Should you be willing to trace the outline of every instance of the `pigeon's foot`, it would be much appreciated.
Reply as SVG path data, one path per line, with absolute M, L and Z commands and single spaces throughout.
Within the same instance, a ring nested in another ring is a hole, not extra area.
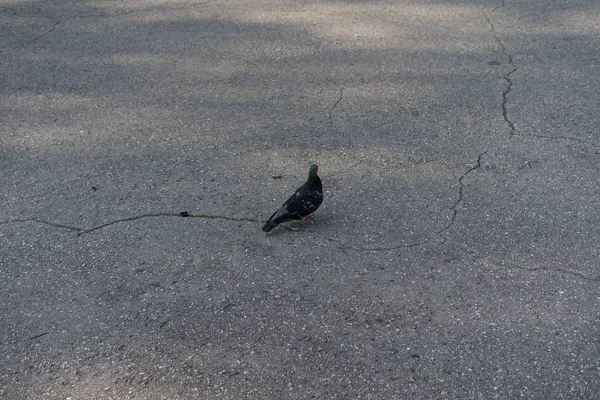
M 309 224 L 307 224 L 308 219 L 316 221 L 316 218 L 312 215 L 314 214 L 309 214 L 298 221 L 299 224 L 304 228 L 310 227 L 309 226 Z

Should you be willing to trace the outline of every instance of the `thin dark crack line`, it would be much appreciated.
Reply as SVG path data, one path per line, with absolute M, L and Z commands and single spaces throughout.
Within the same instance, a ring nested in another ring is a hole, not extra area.
M 76 227 L 63 224 L 55 223 L 44 220 L 37 218 L 24 218 L 22 219 L 17 219 L 5 221 L 0 221 L 0 225 L 4 225 L 8 224 L 17 223 L 33 222 L 57 228 L 61 228 L 73 231 L 80 233 L 84 229 Z
M 569 140 L 578 142 L 584 144 L 593 146 L 600 149 L 600 145 L 599 145 L 595 143 L 574 137 L 566 136 L 551 136 L 535 134 L 523 134 L 519 136 L 529 136 L 539 138 L 549 139 L 562 140 Z
M 511 265 L 499 266 L 497 264 L 495 265 L 501 268 L 505 268 L 516 269 L 530 272 L 543 271 L 548 271 L 566 274 L 586 280 L 595 282 L 600 280 L 600 276 L 592 277 L 577 271 L 557 268 L 543 267 L 537 267 L 531 268 L 523 267 L 515 265 Z
M 114 220 L 88 229 L 51 222 L 37 218 L 28 218 L 0 221 L 0 225 L 4 225 L 8 224 L 17 223 L 34 222 L 58 228 L 66 229 L 77 233 L 77 236 L 93 232 L 118 223 L 138 220 L 146 218 L 161 217 L 195 218 L 208 219 L 218 219 L 239 222 L 247 222 L 260 223 L 261 221 L 257 219 L 247 218 L 240 218 L 216 215 L 196 214 L 189 213 L 185 216 L 178 213 L 154 213 L 148 214 Z
M 69 17 L 66 18 L 71 19 L 75 19 L 96 18 L 109 18 L 122 16 L 140 12 L 152 11 L 151 10 L 141 9 L 138 10 L 133 10 L 118 12 L 111 14 L 85 14 Z
M 508 95 L 512 88 L 513 84 L 511 77 L 511 75 L 517 71 L 517 67 L 514 63 L 513 57 L 508 51 L 505 45 L 499 37 L 494 25 L 484 7 L 482 11 L 483 11 L 484 16 L 490 27 L 490 30 L 494 39 L 500 47 L 503 54 L 507 59 L 512 68 L 509 72 L 504 75 L 503 78 L 507 83 L 506 88 L 502 94 L 502 111 L 503 119 L 509 127 L 511 136 L 516 134 L 516 128 L 514 124 L 510 119 L 508 113 Z M 541 138 L 570 140 L 579 142 L 583 144 L 589 145 L 600 148 L 600 145 L 578 138 L 566 136 L 551 136 L 532 134 L 519 134 L 522 136 L 529 136 Z M 502 7 L 505 7 L 505 2 L 502 0 Z M 491 11 L 494 11 L 496 8 Z
M 465 187 L 463 180 L 472 172 L 477 169 L 481 167 L 482 157 L 488 152 L 486 151 L 478 155 L 476 166 L 472 167 L 463 174 L 459 179 L 459 194 L 458 198 L 452 206 L 451 208 L 452 212 L 452 216 L 450 221 L 444 228 L 437 232 L 438 235 L 443 233 L 452 227 L 455 221 L 458 214 L 458 206 L 463 200 L 464 191 Z
M 96 18 L 109 18 L 122 16 L 137 13 L 152 12 L 171 11 L 175 11 L 185 9 L 189 7 L 193 8 L 198 6 L 205 5 L 214 1 L 215 0 L 209 0 L 207 1 L 194 3 L 182 6 L 169 7 L 152 9 L 153 8 L 147 8 L 131 10 L 113 13 L 114 14 L 85 14 L 69 17 L 66 18 L 70 19 Z
M 25 47 L 49 34 L 56 29 L 57 25 L 61 22 L 61 19 L 58 19 L 53 25 L 50 29 L 26 42 L 9 49 L 6 51 L 11 51 L 15 50 L 19 48 Z
M 187 214 L 185 217 L 178 213 L 153 213 L 151 214 L 147 214 L 115 220 L 98 226 L 80 231 L 77 235 L 79 236 L 99 230 L 118 223 L 138 220 L 146 218 L 165 217 L 193 218 L 212 219 L 219 219 L 231 221 L 244 222 L 253 222 L 257 223 L 262 222 L 256 219 L 244 218 L 239 218 L 223 216 L 214 215 L 196 214 Z
M 415 247 L 431 243 L 430 239 L 425 241 L 402 244 L 388 247 L 358 247 L 347 244 L 339 240 L 328 237 L 318 233 L 314 233 L 318 236 L 322 237 L 325 240 L 336 244 L 339 246 L 329 246 L 318 243 L 292 242 L 283 242 L 289 245 L 303 245 L 314 246 L 324 248 L 336 248 L 344 250 L 349 250 L 357 252 L 368 252 L 391 251 L 397 250 L 403 248 L 408 248 Z
M 497 268 L 504 269 L 516 269 L 529 272 L 547 271 L 570 275 L 582 279 L 589 281 L 596 282 L 600 281 L 600 276 L 590 276 L 578 271 L 576 271 L 569 269 L 558 268 L 542 267 L 532 267 L 534 268 L 521 267 L 515 264 L 504 264 L 492 258 L 483 256 L 472 250 L 467 250 L 460 245 L 455 248 L 464 253 L 469 257 L 488 262 Z
M 39 334 L 28 338 L 30 340 L 36 339 L 46 335 L 50 333 L 48 332 L 44 332 Z
M 161 327 L 161 329 L 165 327 L 171 320 L 172 319 L 168 318 L 162 322 L 159 326 L 160 329 Z
M 477 254 L 476 252 L 467 250 L 461 246 L 457 246 L 456 248 L 467 255 L 468 257 L 490 262 L 494 266 L 501 269 L 515 269 L 530 272 L 548 271 L 563 274 L 567 274 L 581 279 L 595 282 L 600 280 L 600 276 L 593 277 L 585 274 L 578 271 L 566 269 L 546 267 L 537 267 L 529 268 L 520 266 L 513 264 L 503 264 L 496 260 Z
M 490 26 L 490 30 L 494 39 L 499 46 L 503 55 L 508 59 L 508 64 L 513 68 L 502 77 L 506 82 L 506 88 L 502 94 L 502 106 L 501 104 L 503 119 L 510 129 L 510 134 L 514 135 L 516 131 L 516 127 L 509 117 L 508 112 L 508 95 L 512 88 L 513 83 L 511 77 L 511 75 L 517 71 L 517 67 L 514 63 L 513 57 L 508 51 L 505 45 L 498 35 L 494 25 L 484 7 L 483 12 L 484 17 Z
M 495 11 L 500 8 L 504 8 L 505 6 L 505 0 L 501 0 L 501 5 L 499 6 L 494 7 L 491 11 Z
M 208 1 L 197 2 L 189 4 L 178 6 L 159 8 L 144 8 L 131 10 L 109 14 L 85 14 L 71 17 L 67 17 L 71 19 L 86 18 L 108 18 L 117 17 L 130 14 L 137 13 L 151 12 L 174 11 L 187 9 L 205 5 L 210 3 L 215 0 L 206 0 Z
M 336 248 L 344 250 L 349 250 L 357 252 L 368 252 L 391 251 L 397 250 L 403 248 L 410 248 L 425 245 L 431 243 L 432 239 L 423 240 L 418 242 L 404 243 L 391 246 L 371 247 L 366 247 L 354 246 L 337 239 L 332 238 L 317 232 L 313 232 L 313 234 L 320 237 L 326 241 L 337 244 L 337 246 L 330 246 L 319 243 L 293 242 L 283 242 L 289 245 L 305 245 L 331 249 L 332 248 Z M 298 231 L 298 229 L 290 228 L 282 225 L 280 225 L 286 229 L 294 231 Z
M 0 13 L 6 13 L 3 11 L 8 10 L 9 10 L 13 16 L 18 16 L 14 8 L 12 7 L 3 7 L 1 8 L 0 9 Z
M 205 5 L 213 2 L 215 0 L 208 0 L 179 6 L 156 8 L 144 8 L 105 14 L 101 13 L 95 14 L 85 14 L 69 16 L 63 16 L 62 19 L 67 20 L 73 19 L 96 18 L 109 18 L 122 16 L 136 13 L 151 12 L 174 11 L 187 9 Z M 56 18 L 54 16 L 38 15 L 25 14 L 25 15 L 17 13 L 13 7 L 7 7 L 3 8 L 0 8 L 0 13 L 4 10 L 10 10 L 13 16 L 22 17 Z
M 508 59 L 511 65 L 513 61 L 512 56 L 507 50 L 505 45 L 499 37 L 495 28 L 495 27 L 486 11 L 485 12 L 485 7 L 484 5 L 483 14 L 490 27 L 490 30 L 494 39 L 500 47 L 502 52 Z
M 510 134 L 513 135 L 515 134 L 516 130 L 514 123 L 510 119 L 508 115 L 508 111 L 507 107 L 508 101 L 508 95 L 511 90 L 513 84 L 510 75 L 518 69 L 513 64 L 513 69 L 506 74 L 503 78 L 507 83 L 506 90 L 502 94 L 502 110 L 503 118 L 509 127 L 510 129 Z M 512 56 L 510 59 L 511 66 L 512 64 Z
M 334 81 L 331 81 L 338 86 L 339 86 L 339 96 L 336 102 L 332 105 L 328 111 L 330 125 L 332 126 L 333 124 L 332 112 L 337 108 L 338 104 L 342 101 L 343 97 L 343 87 L 339 85 Z

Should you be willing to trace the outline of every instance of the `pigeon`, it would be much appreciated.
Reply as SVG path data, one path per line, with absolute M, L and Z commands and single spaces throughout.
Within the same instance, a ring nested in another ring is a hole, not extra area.
M 293 220 L 302 220 L 316 211 L 323 201 L 323 193 L 321 180 L 317 174 L 318 168 L 317 164 L 312 164 L 309 169 L 308 178 L 307 182 L 295 191 L 293 195 L 273 214 L 262 228 L 263 232 L 269 232 L 279 224 Z

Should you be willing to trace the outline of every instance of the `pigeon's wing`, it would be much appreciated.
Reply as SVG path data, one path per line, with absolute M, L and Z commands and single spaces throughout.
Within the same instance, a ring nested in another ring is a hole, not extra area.
M 285 222 L 296 219 L 297 213 L 294 209 L 292 205 L 286 202 L 274 213 L 270 219 L 270 221 L 277 223 L 277 224 Z
M 320 179 L 317 176 L 315 179 L 311 179 L 298 189 L 294 193 L 275 214 L 282 213 L 274 218 L 275 221 L 278 218 L 285 218 L 290 217 L 287 220 L 303 218 L 313 213 L 321 204 L 323 200 L 323 196 L 322 187 Z
M 292 204 L 293 210 L 291 213 L 295 216 L 295 219 L 303 218 L 311 214 L 317 210 L 323 200 L 323 196 L 322 192 L 315 190 L 309 189 L 311 190 L 302 190 L 298 192 Z
M 268 232 L 281 223 L 293 220 L 299 220 L 313 213 L 321 205 L 323 198 L 322 185 L 320 179 L 316 174 L 316 167 L 312 177 L 309 171 L 309 178 L 307 182 L 295 191 L 293 195 L 272 215 L 263 227 L 263 231 Z
M 281 223 L 301 218 L 295 210 L 294 203 L 294 199 L 297 195 L 298 191 L 297 191 L 271 216 L 262 229 L 263 231 L 268 232 Z

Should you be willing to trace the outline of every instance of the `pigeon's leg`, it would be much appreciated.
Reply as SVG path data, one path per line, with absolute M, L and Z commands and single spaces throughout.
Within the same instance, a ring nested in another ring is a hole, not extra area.
M 304 217 L 299 220 L 299 224 L 304 228 L 307 228 L 309 225 L 305 222 L 310 219 L 316 220 L 316 219 L 312 213 Z

